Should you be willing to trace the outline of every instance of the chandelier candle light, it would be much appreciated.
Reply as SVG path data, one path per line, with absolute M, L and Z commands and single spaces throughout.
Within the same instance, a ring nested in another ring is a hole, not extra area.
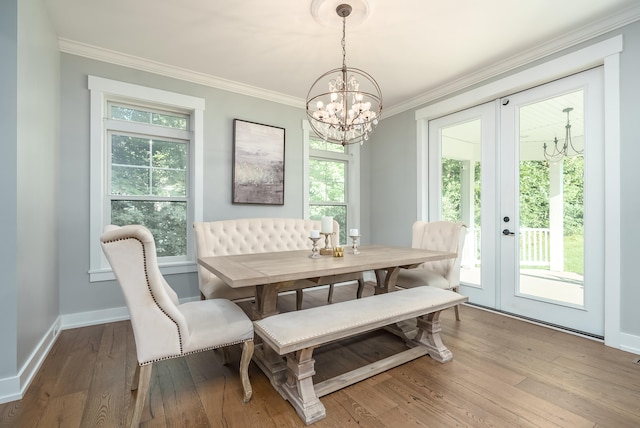
M 352 8 L 349 4 L 340 4 L 336 9 L 338 16 L 342 18 L 343 23 L 342 40 L 342 48 L 343 60 L 342 67 L 326 72 L 315 81 L 309 90 L 306 101 L 306 110 L 310 125 L 317 135 L 328 142 L 344 145 L 356 143 L 362 143 L 369 139 L 369 135 L 373 130 L 380 120 L 382 109 L 382 94 L 376 81 L 367 73 L 359 69 L 347 67 L 346 62 L 346 18 L 351 14 Z

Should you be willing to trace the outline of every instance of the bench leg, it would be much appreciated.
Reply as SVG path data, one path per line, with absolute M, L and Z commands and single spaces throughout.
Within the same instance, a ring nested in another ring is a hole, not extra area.
M 315 361 L 312 357 L 313 348 L 307 348 L 287 355 L 288 381 L 280 386 L 280 391 L 292 405 L 301 419 L 308 425 L 326 417 L 326 411 L 324 406 L 320 401 L 316 394 L 313 383 L 312 377 L 315 373 L 314 365 Z
M 418 317 L 417 322 L 418 332 L 411 344 L 425 346 L 428 350 L 429 355 L 434 359 L 440 362 L 447 362 L 453 358 L 451 351 L 444 345 L 440 336 L 441 326 L 439 318 L 441 310 L 433 313 Z

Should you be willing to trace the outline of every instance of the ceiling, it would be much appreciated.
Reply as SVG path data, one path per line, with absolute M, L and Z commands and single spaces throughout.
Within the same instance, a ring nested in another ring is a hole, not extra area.
M 64 51 L 100 58 L 119 58 L 123 62 L 147 70 L 172 70 L 182 76 L 191 75 L 214 84 L 239 85 L 303 107 L 308 88 L 319 75 L 342 64 L 341 23 L 335 12 L 335 5 L 350 0 L 243 0 L 239 1 L 201 0 L 108 0 L 45 0 Z M 370 73 L 381 85 L 385 110 L 392 111 L 410 103 L 443 94 L 443 88 L 458 89 L 492 75 L 549 53 L 637 19 L 640 14 L 637 0 L 606 0 L 595 1 L 573 0 L 445 0 L 436 1 L 414 0 L 352 0 L 366 8 L 366 14 L 353 15 L 347 19 L 346 49 L 348 66 L 362 69 Z M 320 16 L 315 20 L 311 13 L 312 1 Z

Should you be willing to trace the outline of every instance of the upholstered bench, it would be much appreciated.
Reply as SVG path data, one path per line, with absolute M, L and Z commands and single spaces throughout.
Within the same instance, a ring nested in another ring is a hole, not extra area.
M 311 250 L 312 244 L 309 238 L 312 229 L 321 230 L 321 221 L 291 218 L 246 218 L 194 223 L 197 257 L 262 253 L 278 251 Z M 199 287 L 202 299 L 224 298 L 231 300 L 236 300 L 253 297 L 255 292 L 254 287 L 232 288 L 211 272 L 199 265 L 198 270 Z M 321 283 L 308 281 L 308 286 L 331 285 L 335 283 L 355 280 L 359 282 L 358 292 L 360 297 L 364 284 L 362 273 L 356 273 L 327 279 Z M 334 219 L 333 226 L 333 235 L 330 243 L 333 247 L 338 243 L 339 235 L 339 225 Z M 300 308 L 302 301 L 302 290 L 297 291 L 297 307 Z M 322 239 L 318 246 L 325 246 Z
M 438 361 L 445 362 L 452 359 L 452 354 L 441 341 L 439 315 L 441 311 L 467 301 L 467 297 L 452 291 L 429 287 L 417 287 L 303 310 L 279 314 L 254 322 L 255 333 L 262 338 L 263 342 L 280 355 L 286 355 L 287 382 L 276 386 L 281 394 L 291 403 L 300 417 L 307 425 L 325 417 L 325 408 L 318 398 L 426 354 Z M 416 317 L 418 331 L 416 336 L 407 343 L 411 348 L 392 356 L 314 385 L 311 377 L 315 374 L 313 354 L 314 348 L 328 343 Z

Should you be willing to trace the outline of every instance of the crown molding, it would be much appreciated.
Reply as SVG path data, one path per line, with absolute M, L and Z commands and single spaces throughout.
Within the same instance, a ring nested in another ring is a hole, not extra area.
M 385 109 L 383 119 L 413 109 L 515 69 L 627 25 L 640 20 L 640 2 L 612 15 L 604 18 L 531 49 L 449 82 Z M 305 105 L 304 99 L 186 69 L 86 44 L 59 37 L 59 47 L 62 52 L 182 80 L 206 86 L 303 109 Z
M 156 74 L 202 85 L 253 97 L 291 106 L 298 108 L 304 108 L 305 103 L 303 99 L 222 78 L 134 56 L 63 38 L 59 38 L 59 48 L 61 52 L 75 55 Z
M 617 13 L 594 22 L 534 48 L 530 49 L 485 68 L 451 81 L 385 110 L 383 119 L 406 111 L 431 102 L 520 67 L 549 56 L 553 54 L 587 41 L 604 34 L 640 20 L 640 2 Z

